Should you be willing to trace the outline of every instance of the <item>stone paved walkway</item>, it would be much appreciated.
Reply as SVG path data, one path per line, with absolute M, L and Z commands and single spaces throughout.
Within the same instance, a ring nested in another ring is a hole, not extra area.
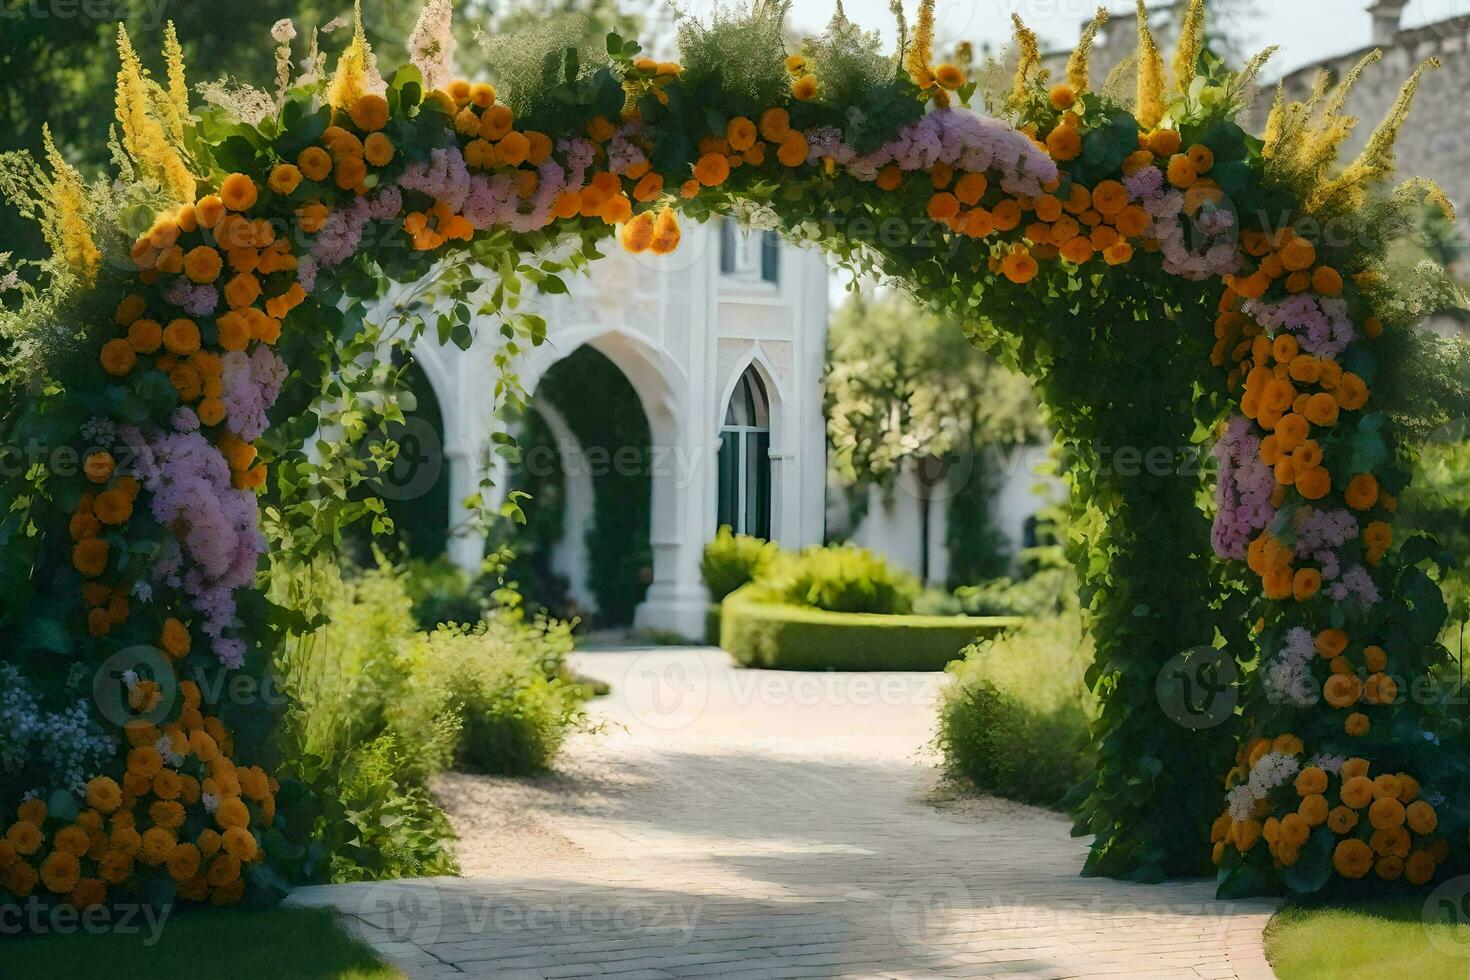
M 569 775 L 532 784 L 518 803 L 537 832 L 465 841 L 467 877 L 304 889 L 293 901 L 340 908 L 355 928 L 414 977 L 987 977 L 1270 978 L 1260 939 L 1270 908 L 1262 903 L 1215 903 L 1208 882 L 1142 886 L 1076 876 L 1086 850 L 1055 814 L 991 800 L 933 806 L 934 771 L 926 756 L 941 675 L 794 674 L 735 670 L 718 650 L 659 649 L 578 654 L 577 669 L 613 683 L 614 693 L 595 708 L 612 730 L 599 737 L 579 737 L 567 748 Z M 487 781 L 477 804 L 472 777 L 455 777 L 472 785 L 450 813 L 491 805 L 502 781 Z

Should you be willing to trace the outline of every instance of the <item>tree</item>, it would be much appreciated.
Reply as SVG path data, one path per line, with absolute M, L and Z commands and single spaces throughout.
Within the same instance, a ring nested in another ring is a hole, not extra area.
M 987 450 L 1024 445 L 1042 432 L 1038 407 L 1028 383 L 976 348 L 956 324 L 922 312 L 907 293 L 883 291 L 871 296 L 856 292 L 834 317 L 829 334 L 829 364 L 825 396 L 833 474 L 860 514 L 871 486 L 890 492 L 905 473 L 915 477 L 926 530 L 936 490 L 949 483 L 951 513 L 952 564 L 970 576 L 993 576 L 1004 570 L 998 557 L 1000 542 L 985 505 L 993 490 L 994 475 L 984 466 Z

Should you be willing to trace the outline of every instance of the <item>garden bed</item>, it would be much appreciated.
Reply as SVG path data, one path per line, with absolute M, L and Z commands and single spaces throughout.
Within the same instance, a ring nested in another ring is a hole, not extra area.
M 962 655 L 965 648 L 980 639 L 999 635 L 1024 623 L 1020 618 L 893 615 L 838 613 L 755 599 L 743 588 L 724 599 L 721 611 L 720 645 L 743 666 L 787 670 L 906 671 L 939 671 Z

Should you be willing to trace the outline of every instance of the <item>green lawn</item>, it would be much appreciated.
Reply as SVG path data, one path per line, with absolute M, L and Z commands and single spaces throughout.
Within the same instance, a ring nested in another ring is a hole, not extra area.
M 1448 924 L 1420 900 L 1406 900 L 1378 905 L 1343 908 L 1288 907 L 1273 917 L 1264 935 L 1267 956 L 1281 980 L 1335 980 L 1342 977 L 1411 977 L 1415 980 L 1463 980 L 1470 975 L 1470 925 Z
M 0 975 L 19 977 L 81 977 L 105 974 L 112 980 L 185 980 L 258 980 L 270 977 L 290 977 L 296 980 L 402 980 L 403 973 L 382 963 L 370 949 L 346 934 L 329 910 L 282 909 L 269 911 L 199 911 L 167 917 L 159 930 L 139 918 L 136 935 L 94 934 L 47 935 L 5 940 L 0 956 L 4 963 Z

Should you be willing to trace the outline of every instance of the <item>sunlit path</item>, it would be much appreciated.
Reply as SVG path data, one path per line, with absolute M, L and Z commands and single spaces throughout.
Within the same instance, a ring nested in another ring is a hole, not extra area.
M 1270 977 L 1259 944 L 1269 905 L 1215 903 L 1209 882 L 1140 886 L 1077 877 L 1086 848 L 1057 814 L 988 800 L 933 805 L 934 773 L 927 752 L 941 676 L 924 674 L 799 674 L 735 670 L 718 650 L 656 649 L 578 655 L 576 668 L 614 686 L 594 710 L 609 731 L 575 740 L 567 752 L 566 774 L 528 783 L 458 776 L 439 784 L 460 834 L 466 878 L 305 889 L 296 901 L 333 904 L 349 914 L 365 936 L 416 977 L 696 977 L 965 976 Z

